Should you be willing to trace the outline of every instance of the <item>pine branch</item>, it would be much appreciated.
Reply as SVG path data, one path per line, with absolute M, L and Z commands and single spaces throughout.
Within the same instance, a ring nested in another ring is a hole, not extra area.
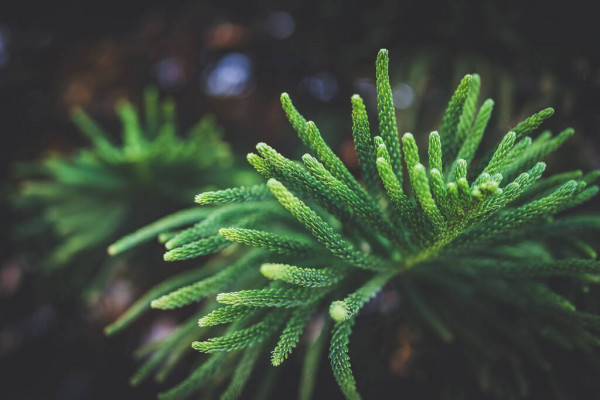
M 304 154 L 301 163 L 288 159 L 263 142 L 246 158 L 267 180 L 267 184 L 202 193 L 195 198 L 208 212 L 194 219 L 185 214 L 149 227 L 124 243 L 123 249 L 147 239 L 162 227 L 167 251 L 165 259 L 187 259 L 219 251 L 232 242 L 260 248 L 243 259 L 245 248 L 235 246 L 224 259 L 215 256 L 217 268 L 209 277 L 171 282 L 160 291 L 179 288 L 151 302 L 154 308 L 177 308 L 216 294 L 216 300 L 224 305 L 199 319 L 202 327 L 233 323 L 224 335 L 193 343 L 194 350 L 222 354 L 235 350 L 244 350 L 223 398 L 239 397 L 267 340 L 282 328 L 271 356 L 272 365 L 281 365 L 296 347 L 304 330 L 308 330 L 307 353 L 302 374 L 301 399 L 311 398 L 326 332 L 314 328 L 313 314 L 328 303 L 333 325 L 329 353 L 333 374 L 346 399 L 360 399 L 350 362 L 348 344 L 354 322 L 361 320 L 361 309 L 389 283 L 406 295 L 403 318 L 419 340 L 428 340 L 431 332 L 441 340 L 424 343 L 430 355 L 446 349 L 439 343 L 448 343 L 470 357 L 478 379 L 485 373 L 491 379 L 500 376 L 490 365 L 506 363 L 512 376 L 504 387 L 526 388 L 524 367 L 553 376 L 547 344 L 591 356 L 599 343 L 600 317 L 574 309 L 581 299 L 574 293 L 594 281 L 600 268 L 591 239 L 600 229 L 600 218 L 593 216 L 555 216 L 592 198 L 600 190 L 593 184 L 600 172 L 584 175 L 579 171 L 543 178 L 546 166 L 541 160 L 573 134 L 570 128 L 553 137 L 548 131 L 532 139 L 529 135 L 554 112 L 550 107 L 521 122 L 475 164 L 475 158 L 494 105 L 489 98 L 477 109 L 481 82 L 478 74 L 464 76 L 451 98 L 438 131 L 428 134 L 427 161 L 422 161 L 414 134 L 404 133 L 400 143 L 388 71 L 388 52 L 381 50 L 376 61 L 376 81 L 379 136 L 371 134 L 365 105 L 358 95 L 352 97 L 352 132 L 362 177 L 356 180 L 329 146 L 314 123 L 300 115 L 285 92 L 281 97 L 282 105 L 291 124 L 312 154 Z M 203 384 L 225 360 L 213 357 L 194 373 Z M 190 394 L 200 386 L 187 379 L 169 395 Z M 550 285 L 548 278 L 569 277 L 569 286 Z M 126 108 L 123 115 L 132 130 L 139 123 Z M 164 354 L 158 346 L 148 348 L 161 360 Z M 132 319 L 144 308 L 137 305 L 131 310 Z M 178 231 L 170 230 L 195 222 L 194 226 Z
M 274 179 L 270 179 L 267 183 L 271 191 L 280 203 L 310 231 L 318 241 L 336 256 L 360 268 L 371 269 L 376 269 L 381 268 L 381 261 L 357 251 L 329 226 L 318 215 L 292 194 L 280 183 Z
M 367 114 L 362 98 L 355 94 L 351 99 L 352 104 L 353 136 L 357 154 L 365 185 L 366 185 L 370 194 L 375 194 L 379 191 L 376 182 L 376 161 L 375 163 L 376 154 L 372 146 L 372 139 Z
M 378 274 L 359 289 L 348 296 L 344 300 L 333 302 L 330 306 L 329 313 L 334 321 L 339 322 L 354 318 L 358 312 L 366 302 L 376 295 L 389 280 L 395 275 L 396 271 L 389 271 Z
M 228 287 L 235 281 L 239 279 L 244 270 L 250 270 L 254 265 L 258 265 L 265 255 L 261 253 L 250 253 L 241 259 L 211 277 L 204 279 L 192 284 L 178 289 L 151 302 L 151 308 L 168 309 L 177 308 L 199 301 L 205 297 L 216 293 Z
M 210 269 L 194 269 L 171 278 L 161 283 L 148 291 L 133 304 L 119 318 L 104 329 L 105 334 L 110 335 L 117 333 L 129 325 L 150 308 L 151 301 L 156 298 L 170 292 L 174 289 L 206 277 L 211 273 Z
M 237 228 L 221 228 L 218 233 L 229 241 L 244 244 L 249 246 L 263 248 L 272 252 L 297 254 L 307 253 L 312 250 L 312 243 L 307 240 L 294 237 L 287 235 L 279 235 L 268 232 L 249 229 Z
M 237 330 L 227 335 L 212 338 L 202 342 L 192 342 L 192 348 L 198 351 L 207 353 L 222 352 L 226 352 L 251 347 L 262 342 L 283 323 L 282 314 L 277 310 L 270 313 L 262 321 L 247 328 Z
M 458 87 L 450 100 L 449 104 L 443 118 L 441 127 L 439 130 L 441 141 L 444 145 L 444 153 L 443 160 L 445 164 L 452 160 L 459 148 L 461 137 L 456 134 L 463 109 L 471 90 L 472 79 L 472 75 L 466 75 L 461 81 Z
M 350 359 L 348 353 L 348 349 L 349 337 L 352 331 L 352 327 L 354 323 L 354 318 L 349 318 L 335 324 L 330 345 L 330 351 L 329 356 L 334 376 L 345 397 L 350 400 L 357 400 L 361 398 L 357 391 L 354 377 L 351 370 Z
M 203 327 L 213 326 L 232 322 L 248 316 L 256 311 L 256 307 L 250 307 L 243 305 L 235 305 L 229 306 L 221 307 L 204 316 L 198 320 L 198 326 Z
M 260 269 L 261 273 L 266 277 L 273 280 L 280 280 L 288 283 L 306 287 L 325 287 L 335 285 L 344 276 L 344 272 L 339 269 L 329 268 L 323 268 L 319 269 L 311 268 L 300 268 L 295 266 L 283 264 L 272 264 L 268 263 L 262 265 Z
M 129 249 L 154 238 L 159 234 L 165 231 L 185 225 L 205 217 L 210 214 L 210 210 L 197 208 L 186 209 L 158 220 L 147 226 L 138 230 L 137 231 L 122 238 L 108 247 L 108 253 L 111 255 L 117 255 Z
M 376 64 L 376 80 L 378 108 L 379 126 L 380 134 L 390 154 L 390 162 L 392 169 L 398 180 L 402 185 L 402 171 L 401 160 L 402 156 L 398 136 L 398 132 L 394 106 L 393 103 L 393 95 L 389 79 L 388 69 L 389 57 L 387 49 L 381 49 L 378 54 Z
M 281 364 L 291 353 L 296 346 L 305 327 L 309 319 L 315 311 L 316 305 L 314 303 L 296 308 L 291 315 L 283 331 L 275 348 L 272 352 L 271 361 L 272 365 L 277 366 Z
M 211 192 L 205 192 L 200 194 L 195 197 L 195 202 L 201 205 L 217 205 L 242 202 L 256 201 L 271 198 L 270 192 L 264 184 L 254 186 L 233 188 Z
M 322 295 L 323 291 L 318 289 L 311 289 L 303 288 L 299 289 L 277 288 L 269 288 L 265 289 L 258 289 L 227 293 L 221 293 L 217 296 L 217 300 L 221 303 L 235 305 L 242 305 L 254 307 L 280 307 L 287 308 L 294 307 L 310 303 L 318 299 Z
M 229 385 L 220 397 L 221 400 L 228 400 L 237 399 L 241 394 L 245 386 L 248 381 L 258 359 L 261 354 L 262 346 L 254 346 L 244 353 L 235 370 Z

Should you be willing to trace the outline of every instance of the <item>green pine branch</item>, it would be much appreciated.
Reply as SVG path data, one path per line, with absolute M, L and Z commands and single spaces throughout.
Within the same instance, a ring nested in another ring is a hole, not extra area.
M 154 308 L 177 308 L 216 295 L 216 300 L 224 305 L 201 317 L 199 324 L 204 328 L 231 323 L 225 334 L 192 344 L 196 350 L 220 355 L 209 359 L 186 380 L 166 395 L 168 399 L 193 393 L 226 362 L 233 362 L 236 350 L 243 352 L 224 398 L 239 397 L 264 347 L 272 342 L 271 364 L 279 366 L 299 347 L 306 346 L 300 399 L 308 399 L 314 390 L 315 374 L 327 339 L 330 343 L 328 356 L 335 379 L 346 399 L 361 399 L 357 386 L 370 384 L 354 378 L 348 344 L 355 323 L 361 323 L 361 312 L 382 293 L 395 292 L 406 299 L 399 311 L 414 333 L 438 352 L 450 343 L 471 357 L 476 378 L 485 373 L 489 382 L 502 382 L 498 371 L 489 371 L 489 363 L 500 362 L 508 364 L 514 375 L 502 386 L 522 391 L 530 374 L 545 374 L 553 380 L 553 355 L 542 352 L 538 342 L 589 355 L 598 349 L 600 318 L 593 313 L 575 308 L 578 297 L 597 277 L 600 268 L 590 237 L 600 231 L 600 217 L 593 215 L 569 215 L 570 210 L 595 196 L 599 171 L 584 175 L 579 170 L 546 177 L 544 159 L 574 133 L 570 128 L 556 135 L 534 132 L 554 111 L 548 107 L 507 131 L 499 144 L 486 151 L 479 148 L 495 103 L 488 98 L 479 105 L 481 80 L 478 74 L 464 76 L 442 116 L 440 129 L 427 134 L 427 157 L 420 157 L 417 134 L 398 132 L 389 75 L 387 50 L 380 50 L 376 64 L 378 135 L 371 133 L 365 104 L 357 94 L 351 98 L 352 132 L 361 172 L 357 180 L 325 141 L 315 124 L 301 115 L 285 92 L 281 97 L 283 110 L 309 152 L 299 162 L 290 160 L 263 142 L 246 159 L 266 180 L 266 185 L 240 187 L 198 194 L 196 200 L 207 212 L 187 221 L 187 212 L 158 222 L 117 243 L 114 248 L 124 250 L 165 228 L 166 259 L 188 259 L 215 252 L 216 272 L 191 283 L 184 279 L 171 293 L 155 292 L 160 297 L 151 303 Z M 566 287 L 550 283 L 558 277 L 570 281 Z M 139 123 L 125 110 L 129 127 Z M 319 323 L 333 327 L 329 333 L 315 326 Z M 186 223 L 195 225 L 176 232 Z

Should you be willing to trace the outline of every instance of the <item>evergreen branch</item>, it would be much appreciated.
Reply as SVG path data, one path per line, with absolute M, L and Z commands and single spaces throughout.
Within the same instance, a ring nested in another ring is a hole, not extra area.
M 241 394 L 250 377 L 256 363 L 263 349 L 263 345 L 257 345 L 252 347 L 247 351 L 243 355 L 234 371 L 231 381 L 226 389 L 221 395 L 220 400 L 233 400 L 238 398 Z
M 476 115 L 477 108 L 476 108 L 479 95 L 481 81 L 478 74 L 471 74 L 471 83 L 469 92 L 463 106 L 462 110 L 456 130 L 456 135 L 458 143 L 462 146 L 467 138 L 469 137 Z
M 153 86 L 147 88 L 144 92 L 144 105 L 146 121 L 146 128 L 150 136 L 154 136 L 157 134 L 160 121 L 159 108 L 159 92 L 157 88 Z
M 399 219 L 406 230 L 419 239 L 420 243 L 424 242 L 426 238 L 419 226 L 419 219 L 418 212 L 403 191 L 400 182 L 394 174 L 390 164 L 384 156 L 377 159 L 377 166 L 379 175 L 382 181 L 388 197 L 397 214 Z
M 267 161 L 256 154 L 252 153 L 247 153 L 247 160 L 256 170 L 259 174 L 268 179 L 274 177 L 274 170 Z
M 450 162 L 456 154 L 459 148 L 461 138 L 457 136 L 457 129 L 464 106 L 471 89 L 472 80 L 473 80 L 471 75 L 466 75 L 461 81 L 458 87 L 451 98 L 442 120 L 442 124 L 439 130 L 439 135 L 444 146 L 443 149 L 444 152 L 443 159 L 444 164 Z
M 243 205 L 237 204 L 225 205 L 214 211 L 206 218 L 191 227 L 176 233 L 173 237 L 166 241 L 165 246 L 168 251 L 176 248 L 204 238 L 208 238 L 217 235 L 220 228 L 231 220 L 235 220 L 238 225 L 248 225 L 254 222 L 257 218 L 252 216 L 261 213 L 271 213 L 276 214 L 279 210 L 273 208 L 272 203 L 266 202 L 257 202 L 251 204 Z M 250 214 L 247 217 L 239 218 L 241 210 Z
M 506 159 L 506 157 L 512 149 L 514 145 L 516 138 L 516 132 L 511 131 L 504 137 L 498 146 L 487 166 L 484 168 L 483 173 L 487 173 L 491 175 L 495 173 L 500 172 L 499 168 Z
M 585 175 L 582 179 L 585 183 L 589 185 L 600 179 L 600 170 L 593 170 Z
M 326 144 L 314 122 L 308 121 L 306 127 L 306 133 L 311 144 L 310 148 L 316 153 L 318 158 L 331 173 L 335 178 L 342 182 L 363 199 L 367 199 L 368 196 L 362 187 L 358 183 L 337 155 L 334 154 L 330 147 Z
M 160 364 L 168 360 L 178 359 L 184 350 L 189 350 L 189 342 L 183 341 L 191 334 L 195 334 L 197 316 L 193 316 L 186 321 L 173 332 L 160 342 L 160 345 L 148 361 L 141 366 L 130 379 L 130 383 L 133 387 L 138 385 L 148 378 L 149 375 L 159 368 Z M 212 307 L 208 306 L 204 309 Z
M 192 343 L 192 348 L 198 351 L 207 353 L 222 352 L 228 352 L 250 347 L 262 342 L 283 323 L 282 314 L 277 310 L 271 312 L 261 321 L 247 328 L 236 330 L 228 335 L 211 338 L 206 341 L 199 342 L 197 341 Z
M 104 329 L 105 335 L 111 335 L 120 331 L 129 325 L 141 315 L 150 308 L 151 301 L 156 298 L 170 292 L 174 289 L 206 277 L 213 272 L 208 269 L 204 268 L 202 269 L 194 269 L 175 276 L 161 283 L 148 291 L 124 312 L 119 318 Z
M 572 208 L 589 201 L 593 198 L 598 194 L 600 188 L 595 185 L 585 189 L 575 196 L 568 204 L 567 208 Z
M 199 389 L 221 369 L 229 354 L 228 352 L 217 352 L 210 355 L 208 359 L 198 367 L 183 381 L 171 389 L 158 395 L 159 400 L 173 400 L 188 397 Z M 225 332 L 225 336 L 229 335 L 235 332 L 239 331 L 240 327 L 244 320 L 238 320 L 229 326 Z
M 232 322 L 247 316 L 255 312 L 257 308 L 241 305 L 231 305 L 218 308 L 210 313 L 204 316 L 198 320 L 198 326 L 205 327 L 224 324 Z
M 331 173 L 325 169 L 323 165 L 307 153 L 302 158 L 305 165 L 311 174 L 322 183 L 325 188 L 334 196 L 337 204 L 342 208 L 349 211 L 351 215 L 355 216 L 367 223 L 374 225 L 376 229 L 392 235 L 393 229 L 384 218 L 377 206 L 371 201 L 366 202 L 341 182 L 331 175 Z
M 420 164 L 420 159 L 416 142 L 413 135 L 410 133 L 405 133 L 402 137 L 402 142 L 404 153 L 404 157 L 407 169 L 410 175 L 417 164 Z
M 444 183 L 444 179 L 442 174 L 439 170 L 435 169 L 430 170 L 429 179 L 430 186 L 433 197 L 435 201 L 443 215 L 447 218 L 454 218 L 454 211 L 451 207 L 448 201 L 446 187 Z
M 440 172 L 442 172 L 442 146 L 440 137 L 438 133 L 434 131 L 430 133 L 429 138 L 428 154 L 429 156 L 429 169 L 431 170 L 436 169 Z
M 185 260 L 209 254 L 215 253 L 230 245 L 230 243 L 223 237 L 219 235 L 215 235 L 207 238 L 200 239 L 173 249 L 164 253 L 164 261 L 174 261 Z
M 345 210 L 337 205 L 335 200 L 321 182 L 320 182 L 301 166 L 284 157 L 269 146 L 263 143 L 259 143 L 256 147 L 259 152 L 270 164 L 275 172 L 270 175 L 280 180 L 283 184 L 288 186 L 292 189 L 300 192 L 315 200 L 335 215 L 342 217 L 347 218 L 348 214 Z
M 193 284 L 181 288 L 173 292 L 163 296 L 151 302 L 151 308 L 168 309 L 177 308 L 199 301 L 203 298 L 210 295 L 215 294 L 231 285 L 235 280 L 239 279 L 244 270 L 250 270 L 261 262 L 265 254 L 258 252 L 252 252 L 241 258 L 236 262 L 210 277 L 199 281 Z
M 528 135 L 540 126 L 543 122 L 554 114 L 554 109 L 550 107 L 538 112 L 529 117 L 515 126 L 511 131 L 515 132 L 517 141 L 524 137 Z
M 318 158 L 335 177 L 350 187 L 355 191 L 366 194 L 362 188 L 354 178 L 339 158 L 331 149 L 324 140 L 314 122 L 305 120 L 294 107 L 287 93 L 282 93 L 281 98 L 282 104 L 288 118 L 304 144 L 316 154 Z
M 360 400 L 361 396 L 357 392 L 355 379 L 352 373 L 348 351 L 349 338 L 352 332 L 352 328 L 354 324 L 354 318 L 349 318 L 336 323 L 333 330 L 331 339 L 329 356 L 334 376 L 345 397 L 349 400 Z
M 160 219 L 120 239 L 108 247 L 108 253 L 111 255 L 117 255 L 129 249 L 154 238 L 160 233 L 181 226 L 191 223 L 205 217 L 212 212 L 209 210 L 195 207 L 189 209 L 183 210 Z
M 375 136 L 374 139 L 374 144 L 376 151 L 377 157 L 383 157 L 386 161 L 387 163 L 391 165 L 391 158 L 388 151 L 386 146 L 381 136 Z M 403 180 L 399 180 L 400 183 Z
M 364 181 L 370 194 L 373 195 L 378 192 L 378 187 L 376 183 L 376 154 L 373 149 L 372 141 L 367 114 L 362 98 L 358 95 L 353 95 L 351 99 L 352 107 L 352 118 L 353 124 L 352 129 L 355 146 Z
M 220 370 L 228 354 L 225 351 L 220 353 L 212 354 L 209 359 L 196 368 L 187 378 L 176 386 L 158 395 L 158 400 L 174 400 L 187 397 L 194 393 L 201 387 Z
M 74 187 L 81 186 L 89 189 L 90 183 L 93 182 L 93 186 L 107 190 L 117 190 L 122 184 L 118 177 L 104 171 L 92 165 L 82 165 L 75 163 L 68 163 L 58 158 L 50 158 L 43 161 L 43 165 L 49 170 L 49 172 L 59 186 L 65 185 L 73 190 Z M 63 195 L 59 191 L 58 195 Z
M 446 223 L 444 218 L 438 208 L 432 196 L 425 168 L 421 163 L 414 166 L 410 175 L 413 191 L 421 206 L 435 230 L 438 232 L 443 232 L 446 228 Z
M 175 123 L 176 125 L 176 111 L 175 104 L 173 99 L 167 98 L 162 102 L 161 107 L 161 112 L 163 120 L 159 132 L 159 136 L 166 137 L 168 138 L 173 136 L 176 130 Z
M 246 187 L 245 186 L 210 192 L 205 192 L 200 194 L 195 197 L 195 202 L 201 205 L 218 205 L 239 202 L 259 201 L 270 198 L 271 194 L 267 187 L 263 184 Z
M 272 351 L 271 360 L 272 365 L 277 366 L 284 362 L 296 346 L 305 327 L 308 321 L 316 309 L 316 303 L 306 305 L 296 308 L 292 313 L 284 329 L 274 350 Z
M 519 158 L 517 158 L 505 168 L 505 174 L 510 174 L 522 169 L 529 168 L 534 164 L 545 158 L 549 154 L 557 149 L 569 138 L 573 135 L 574 131 L 572 128 L 568 128 L 560 133 L 555 137 L 548 140 L 544 140 L 539 142 L 537 140 L 523 152 Z
M 462 145 L 458 153 L 457 158 L 464 159 L 468 162 L 471 162 L 479 145 L 486 127 L 491 115 L 494 105 L 493 100 L 487 99 L 482 105 L 478 113 L 472 128 Z
M 119 149 L 112 144 L 108 139 L 108 134 L 90 118 L 88 114 L 80 108 L 75 108 L 70 112 L 71 121 L 78 127 L 80 132 L 84 133 L 102 154 L 109 159 L 119 159 L 121 155 Z
M 311 242 L 305 239 L 300 239 L 299 235 L 294 236 L 274 234 L 269 232 L 242 228 L 221 228 L 218 233 L 229 241 L 244 244 L 253 247 L 262 248 L 277 253 L 305 254 L 314 250 Z
M 338 301 L 334 301 L 330 306 L 329 312 L 333 320 L 339 322 L 354 318 L 363 305 L 366 303 L 379 292 L 382 288 L 397 272 L 395 271 L 386 271 L 378 274 L 367 282 L 359 289 L 348 296 L 344 300 Z
M 305 146 L 311 148 L 311 144 L 308 139 L 307 135 L 305 134 L 307 121 L 297 110 L 294 106 L 288 94 L 284 92 L 282 93 L 280 98 L 283 109 L 289 121 L 293 128 L 297 133 L 300 138 L 303 142 Z
M 332 268 L 323 268 L 319 269 L 311 268 L 302 268 L 285 264 L 274 264 L 269 263 L 261 265 L 260 272 L 266 277 L 273 280 L 280 280 L 288 283 L 306 287 L 325 287 L 334 285 L 343 278 L 344 274 L 341 270 Z
M 380 134 L 390 154 L 390 165 L 400 184 L 402 184 L 402 171 L 401 160 L 402 156 L 398 136 L 398 132 L 394 106 L 393 103 L 393 95 L 389 79 L 388 69 L 389 57 L 387 50 L 381 49 L 378 54 L 376 64 L 376 81 L 379 127 Z
M 551 374 L 549 344 L 591 356 L 600 342 L 597 333 L 600 317 L 576 310 L 574 304 L 582 304 L 575 290 L 597 282 L 600 266 L 590 240 L 600 229 L 598 216 L 554 218 L 556 214 L 590 199 L 599 191 L 593 184 L 600 172 L 583 175 L 578 171 L 542 179 L 546 166 L 541 160 L 573 134 L 569 128 L 554 137 L 546 131 L 533 140 L 529 136 L 553 111 L 548 108 L 518 124 L 476 165 L 472 164 L 495 103 L 488 99 L 477 109 L 481 81 L 477 74 L 465 76 L 449 102 L 438 131 L 429 133 L 427 169 L 420 160 L 416 138 L 410 133 L 403 134 L 401 150 L 388 71 L 388 51 L 381 50 L 377 60 L 377 103 L 380 136 L 371 136 L 366 109 L 360 96 L 352 96 L 352 129 L 364 190 L 326 143 L 314 123 L 304 120 L 285 93 L 281 99 L 288 119 L 312 154 L 302 156 L 303 165 L 287 158 L 262 142 L 257 145 L 258 154 L 248 154 L 248 161 L 268 180 L 267 185 L 229 189 L 197 195 L 198 202 L 210 206 L 208 215 L 187 230 L 161 232 L 168 251 L 164 258 L 185 259 L 219 250 L 229 241 L 262 248 L 246 261 L 232 251 L 234 263 L 203 279 L 172 283 L 167 290 L 186 285 L 151 302 L 153 307 L 176 308 L 217 293 L 217 301 L 226 305 L 203 316 L 198 324 L 208 326 L 234 322 L 223 336 L 194 342 L 193 349 L 209 353 L 245 349 L 222 398 L 239 398 L 267 339 L 283 327 L 270 361 L 279 366 L 296 347 L 307 324 L 309 337 L 300 393 L 302 400 L 311 397 L 325 335 L 322 328 L 316 343 L 313 339 L 319 317 L 309 323 L 314 312 L 333 297 L 343 299 L 330 303 L 329 313 L 334 322 L 329 355 L 334 376 L 346 399 L 360 399 L 350 364 L 348 345 L 354 322 L 361 309 L 390 281 L 404 288 L 407 325 L 420 341 L 429 338 L 429 330 L 471 358 L 479 380 L 484 375 L 502 378 L 495 365 L 509 365 L 510 385 L 524 390 L 524 365 Z M 165 359 L 165 347 L 181 355 L 171 336 L 162 344 L 144 348 L 152 357 L 142 369 L 145 375 Z M 92 216 L 84 212 L 69 219 L 69 208 L 54 210 L 66 232 Z M 199 387 L 187 380 L 176 389 L 188 395 Z M 132 130 L 140 123 L 129 110 L 122 114 Z M 211 358 L 205 372 L 196 372 L 202 382 L 214 374 Z M 96 172 L 89 170 L 70 178 L 82 183 Z M 548 277 L 570 277 L 568 288 Z M 59 166 L 55 173 L 68 179 L 70 168 Z M 404 191 L 402 157 L 406 165 L 409 182 Z M 383 184 L 384 194 L 374 179 L 376 170 Z M 258 265 L 263 276 L 275 281 L 267 284 L 258 274 Z M 109 175 L 103 181 L 107 188 L 114 184 Z M 284 209 L 270 200 L 271 193 Z M 53 196 L 65 195 L 54 189 Z M 292 215 L 305 229 L 294 223 Z
M 532 132 L 536 129 L 548 118 L 554 114 L 554 110 L 551 108 L 547 108 L 529 117 L 510 130 L 510 132 L 514 132 L 515 136 L 514 141 L 517 142 Z M 483 157 L 480 163 L 484 165 L 488 163 L 493 153 L 490 151 Z M 481 170 L 480 168 L 476 168 L 476 170 Z M 497 148 L 493 150 L 493 151 L 497 151 Z
M 455 163 L 454 179 L 455 183 L 461 179 L 466 179 L 467 177 L 467 161 L 463 159 L 457 159 Z M 485 174 L 490 175 L 486 172 L 485 172 L 481 175 Z
M 360 268 L 373 269 L 377 269 L 381 268 L 381 261 L 357 251 L 327 224 L 312 210 L 292 194 L 280 183 L 274 179 L 270 179 L 267 183 L 269 188 L 280 203 L 310 231 L 314 235 L 316 239 L 336 256 Z
M 127 101 L 122 101 L 116 105 L 116 111 L 120 118 L 123 126 L 123 133 L 124 153 L 133 156 L 141 153 L 144 146 L 144 142 L 145 140 L 143 136 L 138 114 L 133 105 Z
M 298 289 L 284 288 L 267 288 L 263 289 L 258 289 L 246 290 L 235 292 L 217 294 L 217 301 L 221 303 L 233 305 L 243 305 L 253 307 L 268 307 L 287 308 L 301 306 L 315 301 L 324 294 L 323 289 L 316 289 L 302 288 Z
M 510 229 L 514 229 L 519 226 L 535 218 L 555 212 L 568 203 L 577 186 L 576 181 L 569 181 L 557 189 L 551 194 L 541 199 L 532 202 L 520 207 L 513 211 L 503 214 L 484 223 L 480 226 L 470 231 L 460 238 L 460 243 L 472 245 L 480 242 L 484 240 L 488 240 L 494 236 Z

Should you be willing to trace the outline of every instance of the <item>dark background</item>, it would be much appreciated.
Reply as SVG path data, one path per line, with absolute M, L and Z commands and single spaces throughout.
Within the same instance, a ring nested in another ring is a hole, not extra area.
M 489 66 L 487 92 L 495 98 L 505 87 L 508 98 L 507 111 L 495 120 L 496 136 L 510 128 L 523 115 L 551 105 L 558 111 L 547 127 L 557 130 L 573 125 L 577 135 L 554 160 L 553 168 L 600 167 L 599 140 L 600 116 L 600 41 L 596 12 L 563 2 L 459 1 L 430 3 L 419 1 L 360 2 L 335 0 L 291 2 L 261 1 L 106 1 L 86 5 L 80 1 L 22 1 L 0 7 L 0 170 L 4 191 L 14 185 L 12 163 L 39 158 L 51 150 L 67 152 L 86 143 L 68 119 L 69 107 L 84 106 L 104 127 L 119 127 L 113 112 L 114 100 L 124 96 L 137 101 L 145 85 L 155 84 L 176 99 L 182 127 L 190 124 L 207 112 L 215 114 L 234 150 L 242 156 L 258 141 L 265 141 L 286 153 L 301 151 L 279 107 L 279 93 L 288 91 L 303 114 L 321 123 L 321 130 L 343 154 L 350 127 L 349 96 L 357 90 L 361 78 L 374 76 L 374 61 L 379 48 L 390 48 L 392 83 L 396 65 L 403 66 L 427 57 L 437 74 L 431 74 L 424 103 L 439 114 L 457 82 L 457 72 L 474 60 Z M 115 315 L 81 304 L 76 293 L 58 292 L 36 273 L 36 268 L 11 239 L 11 227 L 16 221 L 12 213 L 3 205 L 0 262 L 0 397 L 11 399 L 51 399 L 152 398 L 158 389 L 152 382 L 132 390 L 126 381 L 136 367 L 130 353 L 139 342 L 140 328 L 148 319 L 117 338 L 106 339 L 100 330 Z M 212 74 L 231 53 L 248 75 L 238 86 L 207 88 Z M 423 129 L 435 126 L 437 119 L 423 125 Z

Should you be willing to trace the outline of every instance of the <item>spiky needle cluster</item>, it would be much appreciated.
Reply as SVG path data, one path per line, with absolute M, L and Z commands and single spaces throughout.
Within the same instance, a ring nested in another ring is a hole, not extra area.
M 190 196 L 203 188 L 210 189 L 224 180 L 235 184 L 235 175 L 230 167 L 233 159 L 228 144 L 222 141 L 222 132 L 211 116 L 204 117 L 186 133 L 177 133 L 175 105 L 171 99 L 160 101 L 157 88 L 149 88 L 145 93 L 145 122 L 132 103 L 124 100 L 117 104 L 116 111 L 122 123 L 122 144 L 113 144 L 110 135 L 97 124 L 80 107 L 71 111 L 72 121 L 94 146 L 88 149 L 80 149 L 72 156 L 50 156 L 38 164 L 26 164 L 23 188 L 15 203 L 28 205 L 35 210 L 35 217 L 21 226 L 20 230 L 24 236 L 46 230 L 52 230 L 58 240 L 50 255 L 43 258 L 44 263 L 51 267 L 62 267 L 73 261 L 76 256 L 87 253 L 86 262 L 90 263 L 90 258 L 101 259 L 107 245 L 132 229 L 153 219 L 186 205 Z M 90 250 L 98 252 L 96 256 L 90 256 Z
M 385 287 L 394 287 L 406 298 L 405 311 L 415 326 L 422 326 L 445 341 L 459 341 L 479 359 L 494 357 L 510 361 L 517 373 L 524 358 L 543 369 L 548 365 L 537 344 L 541 337 L 568 348 L 588 351 L 600 343 L 595 331 L 600 325 L 598 316 L 579 311 L 565 295 L 547 285 L 547 277 L 569 277 L 582 284 L 600 271 L 594 252 L 584 239 L 586 232 L 600 228 L 598 216 L 554 216 L 592 198 L 599 188 L 591 183 L 599 176 L 598 170 L 584 176 L 578 171 L 543 178 L 545 165 L 541 160 L 574 133 L 570 128 L 554 136 L 548 131 L 531 138 L 540 124 L 554 113 L 550 108 L 538 112 L 512 128 L 493 149 L 475 156 L 495 103 L 489 99 L 478 105 L 480 78 L 476 74 L 464 76 L 450 101 L 438 131 L 429 133 L 427 154 L 420 153 L 414 135 L 407 132 L 399 139 L 388 73 L 388 51 L 380 50 L 376 64 L 379 135 L 372 135 L 363 100 L 357 95 L 352 96 L 352 130 L 362 178 L 358 182 L 324 140 L 315 124 L 299 114 L 286 93 L 280 97 L 288 119 L 310 152 L 304 155 L 301 163 L 290 160 L 263 142 L 246 158 L 268 182 L 261 185 L 203 193 L 195 197 L 202 211 L 191 227 L 177 230 L 190 223 L 189 211 L 167 217 L 115 243 L 109 250 L 115 254 L 159 234 L 166 245 L 165 261 L 195 258 L 231 247 L 212 260 L 213 265 L 176 277 L 150 292 L 108 330 L 117 331 L 148 307 L 171 309 L 203 301 L 199 326 L 211 328 L 195 333 L 195 316 L 156 348 L 154 355 L 134 379 L 144 376 L 167 360 L 158 377 L 172 366 L 172 354 L 180 355 L 188 337 L 215 335 L 217 325 L 232 323 L 226 330 L 208 339 L 191 343 L 195 350 L 212 355 L 178 386 L 160 395 L 161 400 L 185 397 L 205 384 L 225 365 L 240 354 L 231 351 L 244 348 L 222 400 L 239 396 L 264 347 L 274 340 L 271 363 L 279 366 L 298 344 L 308 323 L 321 317 L 323 307 L 329 311 L 322 329 L 308 343 L 299 398 L 310 399 L 330 320 L 329 357 L 333 374 L 346 399 L 360 399 L 350 362 L 347 343 L 360 310 Z M 517 322 L 528 329 L 517 335 L 508 328 Z M 490 336 L 479 336 L 480 325 L 493 326 Z M 509 312 L 493 314 L 500 306 Z

